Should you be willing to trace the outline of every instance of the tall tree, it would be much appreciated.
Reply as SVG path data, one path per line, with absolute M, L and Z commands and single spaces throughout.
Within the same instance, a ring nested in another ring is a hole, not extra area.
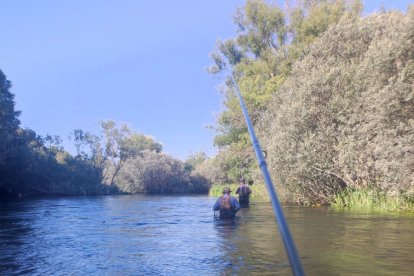
M 7 158 L 12 154 L 13 149 L 11 141 L 16 138 L 16 132 L 19 127 L 20 122 L 18 118 L 20 114 L 20 111 L 16 111 L 15 108 L 14 95 L 11 91 L 12 84 L 6 77 L 2 70 L 0 70 L 0 165 L 4 163 Z
M 209 69 L 209 73 L 223 75 L 226 83 L 222 88 L 224 111 L 218 115 L 216 127 L 215 145 L 219 147 L 224 164 L 223 168 L 230 179 L 234 180 L 242 174 L 250 174 L 255 167 L 254 156 L 250 146 L 250 141 L 243 117 L 230 75 L 234 74 L 252 120 L 255 127 L 262 116 L 266 113 L 269 100 L 278 90 L 291 73 L 292 64 L 297 60 L 303 57 L 310 45 L 331 26 L 337 23 L 347 13 L 358 13 L 358 0 L 350 2 L 339 0 L 308 0 L 299 5 L 290 7 L 284 11 L 276 5 L 263 0 L 248 0 L 245 6 L 237 10 L 234 18 L 238 28 L 237 37 L 224 41 L 218 41 L 211 57 L 214 63 Z
M 88 162 L 94 166 L 101 169 L 102 173 L 102 180 L 109 185 L 113 185 L 116 177 L 127 160 L 143 156 L 147 152 L 153 152 L 160 153 L 162 150 L 162 145 L 149 136 L 138 133 L 124 124 L 119 126 L 113 121 L 109 120 L 100 122 L 102 135 L 98 136 L 79 129 L 74 130 L 72 136 L 74 140 L 77 151 L 77 157 Z

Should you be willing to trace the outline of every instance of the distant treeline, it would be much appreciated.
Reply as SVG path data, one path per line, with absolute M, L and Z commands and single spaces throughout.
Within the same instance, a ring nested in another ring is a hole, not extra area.
M 71 137 L 76 147 L 77 152 L 75 156 L 68 153 L 62 146 L 60 137 L 51 135 L 44 137 L 37 135 L 33 130 L 21 128 L 19 119 L 20 111 L 15 110 L 14 95 L 11 91 L 11 83 L 0 69 L 0 196 L 4 197 L 46 195 L 88 195 L 130 193 L 207 193 L 210 185 L 207 179 L 194 172 L 195 165 L 203 161 L 207 157 L 201 153 L 191 156 L 185 163 L 162 153 L 162 146 L 151 137 L 135 132 L 125 125 L 117 126 L 115 122 L 109 121 L 101 122 L 101 135 L 97 135 L 78 129 L 74 130 Z
M 261 178 L 251 146 L 250 140 L 229 73 L 230 68 L 234 73 L 262 145 L 267 154 L 267 163 L 278 192 L 283 200 L 305 204 L 331 204 L 335 199 L 335 195 L 343 191 L 372 190 L 372 194 L 414 201 L 414 6 L 410 7 L 407 13 L 396 11 L 384 11 L 366 16 L 362 15 L 363 7 L 360 1 L 308 0 L 299 5 L 286 5 L 286 10 L 262 0 L 248 0 L 245 6 L 237 10 L 234 18 L 238 28 L 238 34 L 235 38 L 218 42 L 211 56 L 214 62 L 209 71 L 224 78 L 222 93 L 226 109 L 219 115 L 216 127 L 215 144 L 220 150 L 218 155 L 200 165 L 197 170 L 215 183 L 232 183 L 242 176 L 260 183 Z

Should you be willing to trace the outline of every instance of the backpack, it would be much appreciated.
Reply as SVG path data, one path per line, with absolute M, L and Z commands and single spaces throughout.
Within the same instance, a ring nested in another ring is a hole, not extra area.
M 231 201 L 230 196 L 221 196 L 220 201 L 219 208 L 220 206 L 220 211 L 231 211 Z
M 247 198 L 250 194 L 250 191 L 248 187 L 246 186 L 242 186 L 241 188 L 240 186 L 239 192 L 239 196 L 243 198 Z
M 240 189 L 239 195 L 242 197 L 248 196 L 247 195 L 246 186 L 242 186 Z

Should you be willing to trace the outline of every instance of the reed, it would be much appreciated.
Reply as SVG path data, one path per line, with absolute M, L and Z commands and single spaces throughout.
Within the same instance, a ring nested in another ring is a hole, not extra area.
M 383 192 L 370 188 L 366 188 L 362 189 L 346 189 L 334 195 L 332 204 L 330 205 L 336 208 L 368 209 L 384 210 L 389 211 L 407 211 L 414 212 L 414 199 L 397 194 L 390 196 Z
M 270 201 L 269 197 L 268 196 L 267 190 L 264 184 L 255 184 L 249 186 L 252 191 L 252 193 L 250 197 L 251 200 L 256 201 Z M 218 197 L 222 195 L 222 191 L 224 187 L 228 187 L 231 189 L 232 193 L 233 196 L 237 196 L 235 192 L 239 186 L 240 185 L 232 183 L 230 184 L 216 184 L 212 185 L 209 191 L 209 196 Z

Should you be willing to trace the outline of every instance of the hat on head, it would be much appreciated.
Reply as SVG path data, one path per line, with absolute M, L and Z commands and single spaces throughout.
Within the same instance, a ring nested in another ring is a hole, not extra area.
M 240 178 L 239 182 L 245 183 L 245 179 L 243 177 L 241 178 Z
M 222 191 L 223 194 L 227 193 L 230 194 L 231 192 L 230 188 L 229 187 L 225 187 L 224 189 L 223 187 L 223 193 Z

